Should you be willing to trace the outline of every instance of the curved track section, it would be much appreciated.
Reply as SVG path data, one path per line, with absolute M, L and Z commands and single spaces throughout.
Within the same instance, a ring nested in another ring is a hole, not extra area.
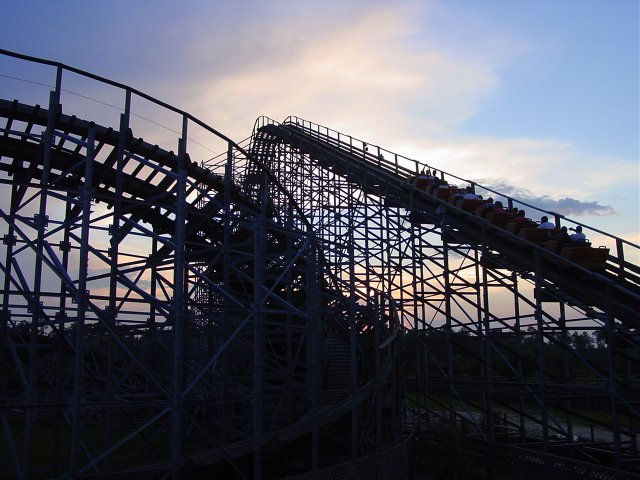
M 449 201 L 416 187 L 409 181 L 429 167 L 344 134 L 297 118 L 288 118 L 282 124 L 263 117 L 256 122 L 253 139 L 254 152 L 269 152 L 260 158 L 292 194 L 312 224 L 326 257 L 326 266 L 354 292 L 372 286 L 396 299 L 404 329 L 404 377 L 407 422 L 423 427 L 445 422 L 492 442 L 502 440 L 632 471 L 638 466 L 638 423 L 640 419 L 640 288 L 639 246 L 583 225 L 589 237 L 608 246 L 610 253 L 603 268 L 586 268 Z M 570 219 L 545 211 L 442 171 L 440 179 L 462 187 L 471 185 L 476 192 L 522 209 L 535 218 L 546 215 L 565 226 L 579 225 Z
M 47 108 L 0 100 L 0 195 L 2 305 L 0 312 L 0 477 L 153 478 L 219 474 L 226 478 L 271 477 L 314 469 L 333 461 L 345 461 L 386 447 L 399 439 L 399 414 L 383 404 L 394 368 L 393 337 L 398 333 L 394 305 L 376 290 L 346 292 L 342 280 L 326 270 L 311 226 L 292 197 L 258 159 L 212 129 L 206 131 L 226 146 L 226 153 L 202 167 L 190 155 L 188 130 L 204 124 L 173 108 L 183 118 L 176 153 L 144 141 L 131 132 L 132 100 L 139 92 L 123 87 L 125 101 L 118 128 L 110 128 L 61 113 L 62 72 L 85 73 L 43 60 L 55 69 L 57 81 Z M 353 367 L 345 370 L 345 357 Z

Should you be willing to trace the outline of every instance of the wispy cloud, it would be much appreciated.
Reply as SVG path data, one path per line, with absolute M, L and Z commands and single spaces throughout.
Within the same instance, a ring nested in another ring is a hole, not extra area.
M 176 102 L 234 138 L 243 139 L 249 132 L 253 119 L 264 114 L 278 120 L 293 114 L 352 135 L 466 178 L 507 178 L 502 191 L 543 208 L 567 215 L 614 215 L 615 208 L 592 199 L 612 186 L 632 183 L 638 167 L 631 162 L 582 151 L 567 141 L 545 138 L 472 136 L 461 133 L 461 125 L 484 108 L 486 100 L 500 89 L 501 71 L 511 60 L 525 56 L 532 47 L 470 19 L 465 20 L 464 45 L 443 41 L 434 19 L 451 14 L 440 2 L 415 3 L 406 1 L 392 7 L 380 2 L 358 9 L 358 2 L 348 2 L 345 7 L 311 11 L 304 9 L 288 9 L 276 1 L 279 7 L 260 18 L 234 25 L 234 35 L 226 36 L 219 31 L 192 36 L 187 54 L 199 60 L 182 81 L 190 87 Z M 177 92 L 167 85 L 167 92 L 176 98 Z
M 441 40 L 446 34 L 436 21 L 453 14 L 441 2 L 401 2 L 397 6 L 375 1 L 364 9 L 359 2 L 347 2 L 339 8 L 292 8 L 276 1 L 269 9 L 256 5 L 259 14 L 239 23 L 219 24 L 207 33 L 203 20 L 194 25 L 183 54 L 191 58 L 178 83 L 174 72 L 166 85 L 154 84 L 178 105 L 213 125 L 232 138 L 241 139 L 249 134 L 254 119 L 263 114 L 280 121 L 289 115 L 297 115 L 468 178 L 498 176 L 509 179 L 513 185 L 523 185 L 539 196 L 553 190 L 569 198 L 583 199 L 585 191 L 593 193 L 633 177 L 633 164 L 582 152 L 568 142 L 555 139 L 474 137 L 460 133 L 462 124 L 486 107 L 485 102 L 501 88 L 501 71 L 512 59 L 525 57 L 532 47 L 474 19 L 466 18 L 464 32 L 453 35 L 458 41 Z M 576 171 L 577 161 L 584 167 Z
M 638 159 L 622 159 L 591 152 L 565 138 L 498 137 L 463 134 L 465 122 L 487 109 L 493 97 L 501 95 L 506 70 L 525 63 L 535 75 L 546 46 L 528 43 L 536 39 L 509 28 L 503 18 L 487 16 L 480 18 L 478 11 L 439 0 L 401 0 L 397 2 L 350 0 L 320 2 L 276 0 L 268 2 L 249 0 L 242 2 L 212 2 L 194 7 L 159 1 L 170 9 L 137 7 L 126 17 L 107 12 L 108 25 L 98 26 L 79 21 L 73 26 L 89 30 L 103 40 L 90 52 L 96 68 L 87 63 L 77 65 L 132 85 L 191 113 L 238 141 L 249 135 L 254 119 L 263 114 L 278 120 L 295 114 L 469 179 L 508 179 L 502 187 L 508 195 L 516 188 L 529 203 L 565 214 L 611 216 L 617 211 L 624 215 L 625 204 L 638 202 L 614 200 L 611 191 L 638 189 Z M 59 28 L 58 42 L 65 39 L 77 29 Z M 64 61 L 81 52 L 66 48 Z M 65 22 L 68 15 L 59 11 L 54 19 Z M 113 36 L 113 24 L 126 34 Z M 154 114 L 153 121 L 165 122 Z M 145 47 L 130 49 L 131 44 Z M 542 68 L 554 68 L 546 62 Z
M 585 151 L 569 143 L 550 139 L 476 137 L 449 132 L 445 137 L 409 139 L 397 149 L 409 157 L 421 160 L 437 168 L 467 179 L 491 178 L 496 179 L 508 179 L 509 184 L 532 192 L 529 197 L 542 198 L 545 194 L 556 198 L 565 197 L 578 199 L 584 202 L 590 197 L 601 195 L 612 188 L 620 189 L 638 184 L 638 162 Z
M 257 23 L 239 24 L 232 36 L 233 46 L 218 32 L 206 33 L 190 46 L 189 55 L 198 60 L 198 68 L 191 71 L 184 81 L 189 84 L 189 94 L 178 101 L 189 103 L 184 107 L 216 125 L 223 125 L 230 135 L 239 136 L 246 134 L 252 120 L 262 113 L 280 119 L 292 114 L 358 135 L 366 135 L 383 141 L 403 135 L 405 121 L 418 126 L 422 133 L 433 133 L 457 124 L 478 112 L 481 99 L 500 85 L 496 68 L 502 55 L 512 54 L 514 42 L 496 41 L 492 43 L 492 55 L 471 55 L 441 48 L 422 22 L 435 14 L 437 3 L 401 2 L 399 6 L 379 3 L 330 9 L 314 15 L 293 10 L 277 18 L 270 14 Z M 166 85 L 167 91 L 175 98 L 177 94 L 174 86 Z
M 572 198 L 567 197 L 555 199 L 547 195 L 537 196 L 527 189 L 510 185 L 506 180 L 498 179 L 482 179 L 477 182 L 501 193 L 537 207 L 541 209 L 559 213 L 566 216 L 582 216 L 586 215 L 599 216 L 613 215 L 617 213 L 612 206 L 606 205 L 602 205 L 595 201 L 582 201 Z

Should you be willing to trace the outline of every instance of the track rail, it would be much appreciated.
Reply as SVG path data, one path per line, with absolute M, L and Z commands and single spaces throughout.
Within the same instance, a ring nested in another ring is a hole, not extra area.
M 394 206 L 414 209 L 435 218 L 438 207 L 444 210 L 447 225 L 462 237 L 462 241 L 478 244 L 485 243 L 492 250 L 504 256 L 510 264 L 521 271 L 533 272 L 539 263 L 543 269 L 540 273 L 554 285 L 588 305 L 602 309 L 620 320 L 630 329 L 637 330 L 640 326 L 640 267 L 624 259 L 626 246 L 626 257 L 639 256 L 640 247 L 615 236 L 607 234 L 620 248 L 609 260 L 606 271 L 602 273 L 583 268 L 578 264 L 545 250 L 542 246 L 531 243 L 487 221 L 433 196 L 416 189 L 406 181 L 413 171 L 402 166 L 399 157 L 393 153 L 388 156 L 395 160 L 387 160 L 381 150 L 336 132 L 331 133 L 322 127 L 295 118 L 286 120 L 283 124 L 268 123 L 257 128 L 309 154 L 318 157 L 325 167 L 348 174 L 349 180 L 356 183 L 369 193 L 385 197 Z M 522 203 L 510 197 L 504 196 L 509 204 Z M 552 216 L 557 214 L 536 209 Z M 586 225 L 585 230 L 597 231 Z M 566 218 L 569 224 L 578 224 Z
M 341 460 L 358 457 L 398 439 L 381 433 L 386 426 L 373 420 L 367 407 L 372 398 L 382 398 L 394 369 L 394 342 L 399 324 L 392 303 L 369 305 L 366 295 L 345 296 L 340 280 L 323 271 L 323 260 L 310 224 L 289 192 L 254 155 L 190 115 L 128 87 L 59 63 L 1 51 L 10 57 L 55 67 L 56 79 L 48 108 L 0 99 L 0 190 L 6 201 L 0 208 L 2 273 L 0 411 L 2 424 L 0 473 L 21 477 L 66 475 L 71 478 L 181 475 L 189 465 L 240 477 L 265 474 L 294 444 L 310 470 L 320 464 L 328 427 L 348 415 L 358 427 Z M 122 89 L 125 101 L 118 128 L 109 128 L 61 111 L 60 95 L 65 71 Z M 131 131 L 132 100 L 136 95 L 182 116 L 177 153 L 145 141 Z M 195 124 L 225 143 L 226 152 L 213 163 L 192 158 L 187 131 Z M 346 351 L 362 366 L 337 382 L 327 383 L 326 364 L 334 364 Z M 333 353 L 322 348 L 327 334 L 342 343 Z
M 472 432 L 492 442 L 504 434 L 536 448 L 559 449 L 566 447 L 588 457 L 596 454 L 618 468 L 632 469 L 639 463 L 638 434 L 640 385 L 636 363 L 640 360 L 640 313 L 638 245 L 582 224 L 589 236 L 601 235 L 612 248 L 604 270 L 590 270 L 418 188 L 408 180 L 430 167 L 344 134 L 292 116 L 281 123 L 262 117 L 255 122 L 252 150 L 270 152 L 260 160 L 286 184 L 310 220 L 327 257 L 327 265 L 336 277 L 348 279 L 353 290 L 373 283 L 397 300 L 405 334 L 404 380 L 408 391 L 412 423 L 424 426 L 436 421 L 472 426 Z M 449 184 L 472 185 L 477 192 L 488 193 L 503 204 L 549 215 L 559 225 L 580 225 L 554 212 L 548 212 L 442 171 L 441 175 Z M 591 432 L 594 447 L 583 441 L 585 422 L 604 430 L 600 440 Z M 583 410 L 590 401 L 608 420 Z

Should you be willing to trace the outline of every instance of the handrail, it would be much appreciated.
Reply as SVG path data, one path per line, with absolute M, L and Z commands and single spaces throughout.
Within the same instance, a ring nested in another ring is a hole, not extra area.
M 246 150 L 231 139 L 196 117 L 180 109 L 160 100 L 132 87 L 83 70 L 58 62 L 44 59 L 2 49 L 0 49 L 0 55 L 11 57 L 26 61 L 54 67 L 58 70 L 61 78 L 61 72 L 65 70 L 112 86 L 125 91 L 128 94 L 133 94 L 151 102 L 168 110 L 178 114 L 228 143 L 232 147 L 244 155 L 247 160 L 255 164 L 258 168 L 262 169 L 273 183 L 288 199 L 292 204 L 301 221 L 305 226 L 308 234 L 312 234 L 313 230 L 312 226 L 290 192 L 286 189 L 273 173 L 268 170 L 264 164 L 258 160 Z
M 599 280 L 601 284 L 615 291 L 623 292 L 626 297 L 635 301 L 640 300 L 640 295 L 634 291 L 633 286 L 638 284 L 640 268 L 629 262 L 625 262 L 623 258 L 609 256 L 607 268 L 609 275 L 605 275 L 585 268 L 568 259 L 517 236 L 482 220 L 489 231 L 500 232 L 510 238 L 533 248 L 537 255 L 541 255 L 563 265 L 570 265 L 574 268 Z M 368 155 L 366 151 L 353 145 L 353 140 L 348 144 L 343 140 L 339 140 L 335 137 L 327 137 L 314 131 L 310 131 L 308 127 L 300 128 L 298 124 L 279 124 L 266 117 L 260 117 L 256 122 L 256 129 L 269 124 L 283 128 L 283 134 L 307 136 L 328 146 L 341 150 L 347 155 L 352 156 L 353 160 L 357 159 L 370 163 L 371 167 L 379 169 L 379 178 L 382 182 L 389 181 L 401 181 L 395 171 L 402 168 L 373 155 Z M 427 194 L 416 188 L 416 192 L 421 193 L 446 208 L 447 211 L 455 212 L 473 220 L 481 221 L 481 219 L 445 201 Z M 414 188 L 410 184 L 406 182 L 406 188 Z M 345 157 L 345 161 L 349 161 L 349 157 Z M 385 179 L 388 174 L 389 178 Z
M 228 137 L 192 115 L 180 109 L 127 85 L 109 79 L 59 62 L 44 59 L 2 49 L 0 49 L 0 54 L 3 55 L 40 64 L 52 66 L 62 70 L 66 70 L 97 81 L 101 82 L 129 92 L 189 119 L 203 128 L 216 135 L 235 146 L 235 142 Z
M 372 160 L 381 167 L 389 170 L 407 175 L 417 174 L 427 168 L 434 168 L 427 164 L 422 164 L 418 161 L 398 154 L 330 128 L 293 116 L 289 116 L 281 124 L 290 125 L 300 128 L 310 135 L 328 142 L 341 149 L 351 151 L 355 150 L 364 154 L 364 158 Z M 515 197 L 509 196 L 471 180 L 463 178 L 440 169 L 442 177 L 446 176 L 461 182 L 467 183 L 505 199 L 511 204 L 515 203 L 553 217 L 559 224 L 560 219 L 569 224 L 579 226 L 608 238 L 615 245 L 617 252 L 612 257 L 616 259 L 616 267 L 622 271 L 626 270 L 624 265 L 631 265 L 636 270 L 640 270 L 640 265 L 626 258 L 624 254 L 624 246 L 628 247 L 635 253 L 634 260 L 640 257 L 640 245 L 570 218 L 556 212 L 542 209 Z M 279 124 L 267 117 L 260 117 L 263 123 Z M 400 162 L 415 164 L 413 169 L 404 166 Z M 371 154 L 372 149 L 377 155 Z M 388 160 L 388 156 L 395 160 Z
M 390 154 L 399 159 L 411 162 L 422 168 L 413 170 L 398 164 L 397 168 L 408 173 L 418 173 L 424 168 L 434 169 L 428 164 L 423 164 L 416 160 L 390 151 L 381 147 L 329 128 L 294 116 L 289 116 L 281 123 L 285 125 L 292 123 L 306 130 L 310 133 L 314 131 L 314 129 L 305 125 L 317 126 L 316 130 L 323 129 L 327 132 L 325 136 L 330 139 L 329 132 L 333 132 L 340 145 L 344 145 L 345 142 L 339 139 L 342 137 L 355 141 L 369 147 L 373 147 L 378 151 Z M 517 198 L 502 193 L 474 181 L 460 177 L 444 170 L 436 169 L 449 177 L 475 186 L 505 198 L 516 202 L 519 204 L 553 216 L 558 216 L 576 225 L 582 226 L 596 232 L 617 240 L 634 247 L 640 249 L 640 245 L 625 239 L 574 220 L 556 212 L 542 209 Z M 377 156 L 376 160 L 390 167 L 396 168 L 395 164 L 389 161 L 384 156 L 381 158 Z M 278 124 L 267 117 L 259 117 L 269 120 L 275 124 Z

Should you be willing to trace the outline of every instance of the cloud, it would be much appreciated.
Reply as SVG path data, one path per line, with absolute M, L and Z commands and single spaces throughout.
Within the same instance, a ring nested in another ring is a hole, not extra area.
M 554 199 L 548 195 L 537 196 L 527 189 L 510 185 L 506 180 L 498 179 L 482 179 L 477 182 L 486 187 L 541 209 L 561 214 L 567 216 L 583 216 L 587 215 L 596 216 L 603 216 L 614 215 L 617 213 L 612 206 L 602 205 L 595 201 L 582 201 L 572 198 L 567 197 Z
M 613 208 L 589 198 L 605 198 L 624 214 L 624 204 L 613 199 L 610 192 L 638 185 L 637 157 L 631 161 L 593 153 L 563 138 L 496 137 L 464 134 L 465 122 L 485 110 L 511 86 L 502 84 L 514 66 L 526 64 L 536 75 L 539 60 L 550 52 L 545 45 L 526 43 L 538 39 L 480 11 L 438 0 L 401 0 L 397 2 L 350 0 L 321 2 L 276 0 L 268 2 L 249 0 L 245 2 L 219 2 L 177 7 L 169 2 L 159 2 L 170 9 L 136 7 L 123 18 L 107 13 L 105 25 L 94 28 L 87 22 L 72 21 L 99 38 L 87 64 L 75 49 L 56 47 L 65 44 L 72 18 L 59 11 L 54 18 L 63 26 L 52 47 L 60 50 L 52 58 L 125 82 L 194 115 L 237 141 L 249 135 L 255 118 L 263 114 L 279 120 L 294 114 L 468 179 L 507 178 L 510 185 L 526 186 L 531 203 L 573 213 L 613 216 Z M 173 129 L 180 130 L 158 113 L 137 112 Z M 153 143 L 166 144 L 162 133 L 150 137 Z M 51 25 L 50 17 L 41 12 L 43 25 Z M 120 34 L 113 36 L 113 26 L 117 24 Z M 205 159 L 218 152 L 204 151 Z M 145 48 L 122 48 L 134 44 Z
M 438 2 L 419 3 L 405 2 L 392 6 L 376 2 L 365 8 L 355 1 L 339 8 L 293 9 L 277 2 L 275 10 L 261 10 L 259 21 L 254 18 L 233 27 L 239 30 L 230 36 L 220 35 L 220 31 L 194 36 L 188 52 L 199 65 L 182 82 L 189 85 L 189 91 L 172 89 L 171 95 L 181 94 L 178 104 L 233 138 L 247 137 L 254 118 L 264 114 L 281 121 L 290 114 L 299 116 L 466 178 L 508 178 L 510 185 L 525 185 L 529 192 L 522 199 L 539 207 L 571 215 L 614 215 L 613 207 L 583 198 L 606 191 L 612 185 L 632 182 L 638 167 L 630 162 L 582 151 L 579 147 L 563 140 L 520 137 L 495 138 L 461 133 L 461 126 L 485 107 L 485 101 L 500 90 L 501 72 L 514 58 L 523 59 L 532 47 L 472 18 L 466 18 L 464 37 L 464 45 L 441 38 L 445 33 L 437 20 L 455 13 Z
M 235 138 L 243 138 L 251 127 L 252 120 L 262 113 L 280 121 L 289 115 L 295 115 L 358 135 L 366 135 L 383 140 L 402 134 L 404 123 L 419 124 L 423 132 L 434 131 L 460 123 L 477 113 L 482 99 L 499 86 L 499 76 L 496 70 L 503 56 L 511 54 L 514 42 L 503 40 L 491 42 L 491 55 L 469 55 L 453 49 L 444 50 L 430 29 L 437 3 L 404 2 L 390 6 L 382 2 L 364 5 L 351 1 L 345 8 L 281 11 L 281 17 L 268 12 L 258 22 L 254 20 L 237 25 L 232 35 L 221 35 L 221 31 L 205 32 L 190 44 L 187 52 L 196 66 L 188 70 L 181 82 L 189 90 L 182 90 L 175 83 L 161 87 L 181 106 Z
M 527 198 L 541 199 L 548 195 L 554 198 L 565 198 L 576 199 L 583 203 L 588 203 L 588 198 L 598 196 L 615 200 L 612 191 L 621 192 L 632 189 L 637 185 L 638 171 L 637 162 L 586 151 L 570 143 L 551 139 L 540 139 L 519 137 L 505 138 L 483 137 L 460 134 L 450 131 L 440 137 L 425 137 L 405 138 L 403 143 L 392 149 L 409 157 L 467 180 L 490 179 L 498 183 L 507 178 L 507 184 L 528 190 Z M 594 205 L 594 211 L 606 211 Z M 569 204 L 564 207 L 570 209 Z
M 466 18 L 464 32 L 448 33 L 438 22 L 445 19 L 444 25 L 452 25 L 453 11 L 439 2 L 401 2 L 392 6 L 382 2 L 374 2 L 365 8 L 360 2 L 352 1 L 339 6 L 291 7 L 290 3 L 274 2 L 269 8 L 256 4 L 256 11 L 243 22 L 222 24 L 216 19 L 215 28 L 205 29 L 207 21 L 196 21 L 186 42 L 181 63 L 189 66 L 178 80 L 173 72 L 164 86 L 162 76 L 153 77 L 154 89 L 164 91 L 162 97 L 190 112 L 232 138 L 240 140 L 249 134 L 255 118 L 264 114 L 278 121 L 296 115 L 467 178 L 494 176 L 508 178 L 513 185 L 525 185 L 539 197 L 551 191 L 583 201 L 584 191 L 593 194 L 633 178 L 633 165 L 616 159 L 580 152 L 577 146 L 563 140 L 520 137 L 502 138 L 461 134 L 461 125 L 486 107 L 485 101 L 501 89 L 501 72 L 513 59 L 526 57 L 533 47 L 473 18 Z

